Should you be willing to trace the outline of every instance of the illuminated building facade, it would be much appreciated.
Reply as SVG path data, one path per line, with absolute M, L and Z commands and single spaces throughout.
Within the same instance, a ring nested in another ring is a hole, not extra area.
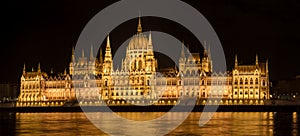
M 142 33 L 142 28 L 140 18 L 136 34 L 134 35 L 127 46 L 126 56 L 122 61 L 122 65 L 121 69 L 114 69 L 109 36 L 107 38 L 107 42 L 105 50 L 104 59 L 100 48 L 99 58 L 94 57 L 93 50 L 91 46 L 90 56 L 86 57 L 83 50 L 81 57 L 75 59 L 74 48 L 72 51 L 71 61 L 69 67 L 69 73 L 65 70 L 63 74 L 54 76 L 52 71 L 50 75 L 42 71 L 39 64 L 37 71 L 27 72 L 24 64 L 23 73 L 21 79 L 20 95 L 19 96 L 17 106 L 54 106 L 63 105 L 68 102 L 77 100 L 79 103 L 88 105 L 101 104 L 102 100 L 110 104 L 133 104 L 151 102 L 155 104 L 174 104 L 180 101 L 180 99 L 187 97 L 196 97 L 198 100 L 198 104 L 203 104 L 208 103 L 207 98 L 218 98 L 219 104 L 262 104 L 263 100 L 269 99 L 269 82 L 268 63 L 258 63 L 258 56 L 256 56 L 256 60 L 254 65 L 239 65 L 236 55 L 234 70 L 223 73 L 217 73 L 212 71 L 212 63 L 209 49 L 203 53 L 202 57 L 197 53 L 188 53 L 184 49 L 184 45 L 182 45 L 182 51 L 180 56 L 178 70 L 176 67 L 158 70 L 157 60 L 154 55 L 151 33 L 147 36 Z

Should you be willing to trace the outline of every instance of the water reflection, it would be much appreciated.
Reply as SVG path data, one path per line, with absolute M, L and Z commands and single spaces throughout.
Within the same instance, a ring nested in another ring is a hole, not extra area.
M 181 125 L 167 135 L 295 135 L 299 135 L 300 114 L 295 112 L 291 113 L 267 112 L 221 112 L 215 113 L 212 119 L 208 123 L 201 127 L 198 124 L 201 113 L 199 112 L 195 112 L 190 114 L 186 120 Z M 0 112 L 0 135 L 108 135 L 96 128 L 86 117 L 83 113 L 18 113 Z M 116 113 L 124 118 L 139 121 L 151 120 L 160 116 L 166 113 L 160 112 L 141 112 L 131 113 L 121 112 L 123 113 Z M 112 128 L 115 132 L 116 135 L 121 135 L 128 131 L 127 127 L 121 125 L 121 122 L 111 122 L 109 118 L 105 119 L 106 124 L 116 123 L 120 124 L 120 128 Z M 149 124 L 149 126 L 153 131 L 153 133 L 163 127 L 161 123 Z M 96 121 L 102 115 L 108 113 L 96 113 L 100 116 L 94 118 Z M 165 122 L 171 122 L 177 118 L 170 118 Z M 183 113 L 177 112 L 179 113 L 174 113 L 174 117 Z M 135 126 L 138 131 L 141 126 Z
M 15 113 L 7 112 L 0 112 L 0 136 L 1 134 L 10 135 L 14 135 L 15 133 L 15 131 L 14 131 L 16 127 L 16 118 Z

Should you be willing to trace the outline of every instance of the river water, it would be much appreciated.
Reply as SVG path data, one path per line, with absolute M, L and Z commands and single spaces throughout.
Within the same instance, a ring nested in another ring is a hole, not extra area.
M 175 129 L 166 135 L 286 135 L 284 136 L 293 135 L 295 136 L 300 135 L 300 113 L 293 112 L 289 113 L 275 112 L 218 112 L 214 114 L 211 120 L 201 127 L 198 124 L 201 112 L 191 112 L 185 121 Z M 87 118 L 85 114 L 80 112 L 40 113 L 16 113 L 0 112 L 0 135 L 75 135 L 107 135 L 107 134 L 92 124 Z M 165 114 L 164 112 L 123 112 L 117 114 L 122 117 L 131 120 L 139 121 L 155 119 Z M 128 130 L 127 128 L 122 126 L 117 128 L 112 128 L 116 135 L 121 135 Z M 156 128 L 161 127 L 160 124 L 151 124 L 150 126 L 155 132 Z M 106 118 L 106 123 L 122 123 L 120 122 L 110 122 L 110 118 Z M 141 126 L 135 126 L 137 130 L 143 131 Z M 98 117 L 109 113 L 97 113 Z M 182 114 L 181 112 L 177 112 L 173 115 L 178 115 Z M 146 133 L 143 135 L 151 135 L 150 133 Z M 173 120 L 171 117 L 167 122 Z

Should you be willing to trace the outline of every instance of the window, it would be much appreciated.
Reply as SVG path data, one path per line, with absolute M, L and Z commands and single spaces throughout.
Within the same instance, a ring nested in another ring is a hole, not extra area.
M 258 78 L 255 79 L 255 84 L 258 84 Z
M 246 77 L 245 82 L 245 84 L 248 84 L 248 79 Z
M 240 93 L 241 96 L 243 94 L 241 90 Z
M 138 63 L 138 66 L 139 70 L 142 70 L 142 63 L 141 59 Z
M 243 80 L 244 79 L 240 78 L 240 84 L 243 84 Z
M 267 85 L 266 84 L 265 80 L 263 80 L 263 86 Z
M 250 82 L 250 84 L 253 84 L 253 79 L 251 77 Z
M 150 80 L 148 78 L 147 83 L 147 85 L 150 85 Z
M 105 80 L 105 86 L 108 86 L 107 80 Z

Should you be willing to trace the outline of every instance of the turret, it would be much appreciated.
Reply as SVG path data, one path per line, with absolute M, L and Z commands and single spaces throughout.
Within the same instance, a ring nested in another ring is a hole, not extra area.
M 106 74 L 110 73 L 113 69 L 112 54 L 111 55 L 110 40 L 108 35 L 107 39 L 107 43 L 105 52 L 104 65 L 104 71 Z
M 255 65 L 258 66 L 259 65 L 258 58 L 258 54 L 256 54 L 256 60 Z
M 182 48 L 181 53 L 179 60 L 179 71 L 183 71 L 185 66 L 186 59 L 185 52 L 185 46 L 183 41 L 181 47 Z
M 69 71 L 70 75 L 73 75 L 74 68 L 75 62 L 76 64 L 75 59 L 75 50 L 73 46 L 72 50 L 71 61 L 69 65 Z M 51 68 L 52 73 L 53 73 L 53 69 Z
M 238 58 L 236 53 L 235 58 L 235 70 L 237 68 L 238 64 Z
M 37 72 L 40 73 L 41 73 L 41 70 L 40 63 L 38 63 L 38 68 Z
M 90 61 L 94 61 L 93 49 L 93 45 L 91 45 L 90 56 Z
M 23 76 L 27 75 L 26 74 L 26 67 L 24 62 L 23 71 Z

